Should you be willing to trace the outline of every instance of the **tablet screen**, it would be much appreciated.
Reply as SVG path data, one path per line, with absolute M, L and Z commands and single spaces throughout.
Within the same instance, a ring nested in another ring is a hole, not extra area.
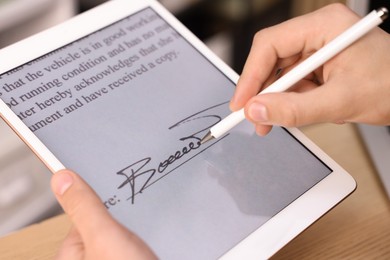
M 97 192 L 113 216 L 144 239 L 162 259 L 214 259 L 225 253 L 333 171 L 324 164 L 286 130 L 275 127 L 266 138 L 257 137 L 250 123 L 243 123 L 222 138 L 200 145 L 199 141 L 212 126 L 229 114 L 228 102 L 233 93 L 235 84 L 198 51 L 151 8 L 147 8 L 128 17 L 19 67 L 0 76 L 0 96 L 18 116 L 42 141 L 65 166 L 78 172 Z

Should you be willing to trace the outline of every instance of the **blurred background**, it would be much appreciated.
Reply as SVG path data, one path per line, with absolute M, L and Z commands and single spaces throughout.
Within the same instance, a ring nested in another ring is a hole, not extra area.
M 248 53 L 254 33 L 260 29 L 279 23 L 292 17 L 304 14 L 334 2 L 346 3 L 362 15 L 373 7 L 369 0 L 360 0 L 341 1 L 329 0 L 228 0 L 159 0 L 169 10 L 214 51 L 218 55 L 235 70 L 240 73 Z M 60 213 L 61 210 L 50 191 L 49 181 L 51 173 L 19 139 L 1 119 L 0 122 L 0 236 Z M 106 1 L 100 0 L 0 0 L 0 48 L 4 47 L 26 37 L 70 18 L 78 13 L 83 12 Z M 381 1 L 371 1 L 378 6 Z

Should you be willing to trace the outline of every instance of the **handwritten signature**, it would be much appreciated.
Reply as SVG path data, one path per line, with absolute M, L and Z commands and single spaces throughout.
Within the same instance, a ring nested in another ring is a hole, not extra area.
M 118 186 L 118 190 L 126 187 L 130 188 L 131 195 L 128 199 L 134 204 L 136 195 L 142 192 L 151 185 L 189 161 L 205 150 L 200 151 L 180 164 L 166 172 L 169 167 L 175 163 L 179 162 L 186 155 L 192 153 L 201 147 L 199 135 L 207 130 L 222 120 L 222 119 L 219 115 L 213 114 L 213 111 L 219 107 L 224 105 L 228 102 L 223 102 L 223 103 L 212 106 L 189 116 L 172 125 L 167 129 L 171 130 L 192 122 L 199 122 L 200 119 L 209 123 L 205 126 L 204 126 L 192 133 L 178 139 L 182 142 L 186 142 L 186 145 L 182 148 L 173 153 L 166 159 L 159 162 L 157 168 L 149 167 L 152 162 L 152 157 L 146 157 L 130 164 L 126 167 L 116 173 L 117 175 L 122 176 L 125 180 Z

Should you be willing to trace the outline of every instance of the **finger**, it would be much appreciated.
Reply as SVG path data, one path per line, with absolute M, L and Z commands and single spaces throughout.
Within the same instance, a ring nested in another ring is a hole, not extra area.
M 111 227 L 113 220 L 97 195 L 90 186 L 85 183 L 77 174 L 67 170 L 63 170 L 54 174 L 51 181 L 52 189 L 59 202 L 64 210 L 69 216 L 75 227 L 81 236 L 87 241 L 93 240 L 96 235 L 101 235 L 101 232 L 105 230 L 105 227 Z
M 316 89 L 314 83 L 305 82 L 305 88 L 312 90 L 301 93 L 290 92 L 280 93 L 273 93 L 256 96 L 249 101 L 245 108 L 246 117 L 256 125 L 278 125 L 288 127 L 294 127 L 321 122 L 340 122 L 344 120 L 349 112 L 348 105 L 348 93 L 342 90 L 337 93 L 333 92 L 333 87 L 328 83 Z M 267 128 L 262 129 L 260 126 L 255 130 L 259 133 L 263 133 Z
M 345 16 L 345 6 L 337 4 L 329 6 L 304 16 L 298 17 L 278 25 L 262 30 L 256 34 L 247 60 L 240 78 L 238 82 L 236 90 L 230 104 L 231 109 L 235 111 L 243 106 L 248 100 L 259 92 L 263 88 L 265 83 L 276 64 L 278 59 L 282 59 L 292 57 L 300 53 L 311 53 L 320 48 L 332 39 L 343 30 L 359 18 L 349 10 L 350 15 L 347 19 L 343 17 L 344 24 L 334 26 L 337 30 L 329 30 L 336 21 L 340 21 L 339 16 Z M 324 21 L 330 21 L 325 26 Z
M 298 84 L 289 90 L 296 92 L 297 93 L 302 93 L 313 89 L 317 87 L 318 87 L 315 82 L 313 82 L 311 77 L 308 78 L 310 79 L 304 80 L 302 81 L 305 83 L 301 84 Z M 272 125 L 265 124 L 261 123 L 257 123 L 255 128 L 256 132 L 259 136 L 266 136 L 272 129 Z
M 231 109 L 236 110 L 242 107 L 250 98 L 254 96 L 269 83 L 270 75 L 277 65 L 279 59 L 285 59 L 289 60 L 289 57 L 294 57 L 303 51 L 306 41 L 308 32 L 304 32 L 299 34 L 290 34 L 285 32 L 297 31 L 295 30 L 300 27 L 307 28 L 314 28 L 310 26 L 304 26 L 302 19 L 297 18 L 281 24 L 260 31 L 255 35 L 250 52 L 239 80 L 233 97 L 231 101 Z M 283 61 L 279 61 L 279 64 L 282 65 Z M 288 42 L 292 44 L 287 44 Z
M 264 125 L 258 124 L 255 128 L 257 135 L 261 136 L 265 136 L 272 130 L 272 126 L 268 125 Z
M 83 255 L 84 249 L 84 244 L 77 230 L 73 227 L 72 227 L 69 233 L 63 242 L 60 248 L 57 253 L 56 260 L 62 260 L 73 259 L 75 260 L 80 259 L 84 259 Z

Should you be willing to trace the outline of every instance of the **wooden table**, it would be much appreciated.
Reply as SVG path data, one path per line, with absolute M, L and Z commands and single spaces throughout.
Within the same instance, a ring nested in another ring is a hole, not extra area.
M 315 223 L 275 255 L 272 259 L 390 259 L 390 204 L 356 129 L 353 125 L 345 125 L 339 126 L 326 124 L 307 127 L 302 129 L 309 137 L 342 166 L 355 178 L 358 184 L 358 188 L 352 195 Z M 52 259 L 70 227 L 70 222 L 64 214 L 59 216 L 31 226 L 0 239 L 0 259 Z

